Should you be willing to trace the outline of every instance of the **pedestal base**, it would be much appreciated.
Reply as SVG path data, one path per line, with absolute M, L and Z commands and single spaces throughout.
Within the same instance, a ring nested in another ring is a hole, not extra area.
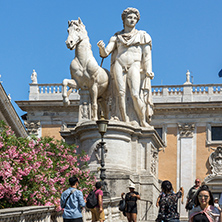
M 163 142 L 153 127 L 146 128 L 140 127 L 135 127 L 120 121 L 109 121 L 107 132 L 104 136 L 105 146 L 105 156 L 106 180 L 111 197 L 120 197 L 121 193 L 123 192 L 127 193 L 129 184 L 131 182 L 135 183 L 136 188 L 135 190 L 139 192 L 142 200 L 138 202 L 138 220 L 140 219 L 146 221 L 156 219 L 158 209 L 155 207 L 156 200 L 159 194 L 158 173 L 158 149 L 164 146 Z M 100 159 L 100 152 L 97 145 L 100 141 L 100 135 L 96 123 L 93 121 L 86 121 L 88 122 L 83 122 L 73 129 L 67 129 L 66 131 L 62 131 L 61 134 L 67 143 L 74 143 L 80 146 L 79 147 L 78 152 L 85 151 L 90 156 L 89 167 L 92 172 L 96 173 L 96 174 L 99 179 Z

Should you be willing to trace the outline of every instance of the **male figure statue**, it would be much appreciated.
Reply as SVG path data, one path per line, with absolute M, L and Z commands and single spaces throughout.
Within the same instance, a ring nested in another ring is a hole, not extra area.
M 104 58 L 108 56 L 112 52 L 111 65 L 111 73 L 113 76 L 115 81 L 115 85 L 117 89 L 120 113 L 123 121 L 129 122 L 129 118 L 126 111 L 126 87 L 128 83 L 128 85 L 133 102 L 134 109 L 139 119 L 141 126 L 146 127 L 150 126 L 149 125 L 146 120 L 150 121 L 153 112 L 152 108 L 151 93 L 151 86 L 150 79 L 153 79 L 154 75 L 152 71 L 151 50 L 152 47 L 151 38 L 145 31 L 137 30 L 135 27 L 140 18 L 140 14 L 138 10 L 134 8 L 127 8 L 122 14 L 124 29 L 112 36 L 107 46 L 105 47 L 104 41 L 100 40 L 97 44 L 100 52 L 100 56 Z

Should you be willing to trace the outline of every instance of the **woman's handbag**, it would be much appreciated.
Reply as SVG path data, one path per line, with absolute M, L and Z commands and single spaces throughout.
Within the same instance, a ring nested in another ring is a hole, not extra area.
M 194 205 L 194 201 L 192 200 L 191 200 L 186 204 L 185 209 L 188 210 L 192 210 Z
M 124 211 L 125 211 L 126 204 L 125 199 L 121 199 L 123 200 L 120 200 L 119 205 L 119 210 L 123 212 Z

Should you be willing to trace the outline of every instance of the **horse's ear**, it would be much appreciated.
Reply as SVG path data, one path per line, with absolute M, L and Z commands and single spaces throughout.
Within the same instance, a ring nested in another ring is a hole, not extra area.
M 82 22 L 80 18 L 78 16 L 78 23 L 81 24 L 82 24 Z
M 69 27 L 71 23 L 68 19 L 68 25 Z

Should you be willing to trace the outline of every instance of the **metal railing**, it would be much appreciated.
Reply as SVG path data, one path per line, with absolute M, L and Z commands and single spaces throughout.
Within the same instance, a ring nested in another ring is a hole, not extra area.
M 144 221 L 148 220 L 148 213 L 153 204 L 153 202 L 149 200 L 141 199 L 139 200 L 145 202 L 145 213 L 143 210 L 143 212 L 140 219 L 138 220 L 140 221 Z

